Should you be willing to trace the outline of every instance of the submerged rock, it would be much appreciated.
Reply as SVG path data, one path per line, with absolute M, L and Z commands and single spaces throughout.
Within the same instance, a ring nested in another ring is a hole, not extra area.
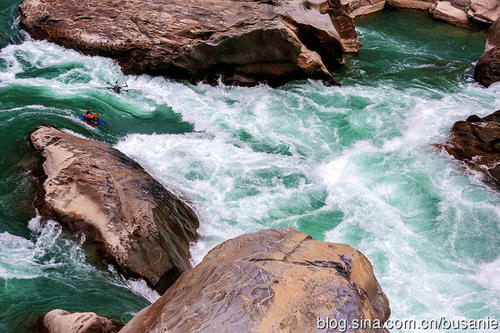
M 108 261 L 116 264 L 120 271 L 130 276 L 143 278 L 152 286 L 161 292 L 171 285 L 182 272 L 190 268 L 189 243 L 197 240 L 198 220 L 193 210 L 167 190 L 143 170 L 141 166 L 117 150 L 110 147 L 104 143 L 79 138 L 52 127 L 41 127 L 30 135 L 31 145 L 43 156 L 43 183 L 40 204 L 40 213 L 47 218 L 52 218 L 63 223 L 69 230 L 83 232 L 88 243 L 96 246 L 97 250 Z
M 220 76 L 224 82 L 232 84 L 252 85 L 262 81 L 276 86 L 290 80 L 311 78 L 337 83 L 328 69 L 343 63 L 343 57 L 346 50 L 342 43 L 342 35 L 355 35 L 354 25 L 335 25 L 350 31 L 338 31 L 331 20 L 344 10 L 342 6 L 335 6 L 336 0 L 256 0 L 252 1 L 222 0 L 183 1 L 179 0 L 140 1 L 134 0 L 24 0 L 20 7 L 21 26 L 35 38 L 44 39 L 93 55 L 109 56 L 117 60 L 125 73 L 144 73 L 194 81 L 216 82 Z M 350 45 L 348 51 L 359 52 Z M 331 12 L 337 13 L 330 17 Z
M 465 121 L 459 121 L 454 124 L 452 128 L 450 137 L 448 141 L 444 146 L 447 152 L 457 159 L 466 163 L 470 168 L 483 174 L 486 182 L 495 189 L 500 190 L 500 110 L 483 118 L 476 116 L 471 116 Z
M 495 82 L 500 81 L 500 19 L 498 19 L 494 25 L 490 28 L 484 53 L 480 58 L 476 65 L 474 75 L 475 80 L 487 87 Z
M 46 314 L 43 319 L 43 331 L 50 333 L 117 333 L 123 324 L 115 322 L 109 319 L 100 316 L 92 312 L 78 313 L 71 313 L 60 309 L 56 309 Z
M 283 228 L 276 230 L 269 229 L 252 234 L 243 235 L 220 244 L 209 252 L 198 266 L 183 273 L 173 286 L 157 301 L 141 311 L 122 329 L 120 333 L 154 332 L 310 332 L 322 327 L 321 320 L 342 319 L 349 323 L 356 319 L 369 319 L 382 325 L 390 315 L 389 302 L 375 278 L 371 264 L 362 253 L 346 245 L 315 241 L 308 235 L 291 228 Z M 374 328 L 355 330 L 359 332 L 383 332 L 387 330 Z

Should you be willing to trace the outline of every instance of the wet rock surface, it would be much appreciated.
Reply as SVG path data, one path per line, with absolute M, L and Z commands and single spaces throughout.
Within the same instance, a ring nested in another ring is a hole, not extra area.
M 63 223 L 68 230 L 75 232 L 83 232 L 87 243 L 93 245 L 101 256 L 107 261 L 115 264 L 121 272 L 128 276 L 142 278 L 161 293 L 175 281 L 182 272 L 190 268 L 189 243 L 198 240 L 197 230 L 199 223 L 194 211 L 145 172 L 141 166 L 117 150 L 103 143 L 80 138 L 51 127 L 41 127 L 30 135 L 29 139 L 33 148 L 41 154 L 42 172 L 41 178 L 42 184 L 38 200 L 40 212 L 45 218 L 51 218 Z
M 469 117 L 466 121 L 459 121 L 454 124 L 451 133 L 450 138 L 444 146 L 447 152 L 459 160 L 464 162 L 470 168 L 483 174 L 485 182 L 493 188 L 500 191 L 500 110 L 483 118 L 473 115 Z
M 474 77 L 476 81 L 487 87 L 500 80 L 500 19 L 498 19 L 494 25 L 489 29 L 485 50 L 483 54 L 477 63 L 475 69 Z
M 209 252 L 198 266 L 183 273 L 173 286 L 157 301 L 137 314 L 120 332 L 125 333 L 148 332 L 308 332 L 317 330 L 318 318 L 343 319 L 350 321 L 361 318 L 374 320 L 378 319 L 381 325 L 387 320 L 390 314 L 389 302 L 375 278 L 371 264 L 362 253 L 346 245 L 315 241 L 308 235 L 288 227 L 275 230 L 270 229 L 251 234 L 243 235 L 220 244 Z M 383 332 L 383 329 L 359 329 L 358 332 Z
M 360 51 L 354 44 L 344 45 L 342 36 L 356 35 L 353 25 L 331 21 L 339 16 L 348 15 L 339 0 L 321 0 L 231 1 L 215 0 L 191 1 L 169 0 L 147 1 L 125 0 L 25 0 L 20 7 L 21 26 L 36 38 L 43 39 L 93 55 L 107 56 L 116 59 L 125 73 L 145 73 L 183 80 L 215 82 L 220 78 L 226 83 L 244 85 L 253 85 L 260 82 L 279 85 L 290 80 L 313 78 L 336 84 L 330 69 L 343 63 L 343 53 Z

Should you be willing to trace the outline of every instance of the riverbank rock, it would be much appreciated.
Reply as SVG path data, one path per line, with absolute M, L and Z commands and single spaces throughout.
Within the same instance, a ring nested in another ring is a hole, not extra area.
M 431 16 L 436 19 L 442 21 L 461 27 L 471 29 L 486 29 L 496 21 L 500 15 L 500 2 L 497 0 L 387 0 L 386 3 L 390 7 L 415 9 L 428 11 Z
M 103 143 L 80 138 L 51 127 L 42 127 L 30 134 L 30 141 L 35 150 L 41 153 L 43 162 L 42 188 L 39 205 L 42 216 L 60 221 L 71 231 L 84 233 L 87 243 L 94 245 L 98 252 L 108 261 L 116 264 L 120 271 L 129 276 L 142 278 L 161 293 L 178 278 L 182 272 L 190 268 L 189 243 L 197 240 L 198 220 L 193 210 L 167 190 L 143 170 L 141 166 L 117 150 Z
M 474 76 L 475 80 L 487 87 L 495 82 L 500 81 L 500 19 L 498 19 L 494 25 L 490 28 L 484 53 L 476 64 Z
M 466 9 L 462 7 L 462 3 L 457 4 L 450 1 L 436 1 L 429 10 L 433 17 L 434 18 L 443 21 L 445 21 L 456 26 L 467 28 L 473 28 L 473 23 L 469 21 L 466 13 Z
M 392 7 L 401 8 L 411 9 L 426 10 L 426 11 L 430 9 L 430 8 L 433 4 L 435 0 L 387 0 L 387 5 Z
M 275 230 L 270 229 L 251 234 L 243 235 L 220 244 L 209 252 L 198 266 L 183 273 L 173 286 L 157 301 L 141 311 L 122 329 L 120 333 L 153 332 L 309 332 L 325 326 L 321 320 L 333 319 L 351 321 L 359 318 L 377 320 L 381 326 L 390 315 L 389 302 L 375 278 L 371 264 L 362 253 L 346 245 L 315 241 L 308 235 L 288 227 Z M 382 329 L 357 329 L 356 332 L 387 332 Z
M 348 8 L 349 15 L 354 18 L 360 16 L 368 15 L 374 13 L 381 11 L 385 7 L 386 0 L 348 0 L 347 4 Z
M 56 309 L 46 314 L 43 319 L 43 327 L 42 331 L 49 333 L 117 333 L 123 324 L 114 322 L 111 320 L 100 316 L 92 312 L 78 313 L 71 313 L 60 309 Z
M 180 80 L 215 82 L 220 78 L 227 84 L 253 85 L 262 81 L 272 85 L 279 85 L 291 80 L 313 78 L 337 84 L 329 70 L 342 63 L 345 50 L 340 35 L 356 34 L 353 26 L 336 25 L 353 31 L 337 31 L 328 13 L 344 11 L 341 6 L 334 7 L 337 0 L 274 0 L 268 1 L 208 0 L 194 1 L 172 0 L 144 1 L 128 0 L 25 0 L 20 6 L 20 25 L 35 38 L 47 40 L 92 55 L 100 55 L 115 58 L 125 73 L 161 75 Z
M 444 146 L 447 152 L 458 160 L 462 161 L 470 168 L 483 174 L 486 182 L 492 187 L 500 191 L 500 110 L 483 118 L 474 115 L 469 117 L 466 121 L 459 121 L 454 124 L 452 128 L 450 138 Z

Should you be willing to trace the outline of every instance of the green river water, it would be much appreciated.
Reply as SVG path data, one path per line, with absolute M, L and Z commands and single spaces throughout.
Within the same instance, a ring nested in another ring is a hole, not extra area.
M 431 144 L 445 141 L 453 122 L 473 114 L 484 116 L 500 108 L 500 84 L 485 89 L 472 81 L 474 63 L 484 50 L 485 34 L 466 31 L 433 21 L 422 13 L 390 11 L 360 20 L 357 25 L 363 46 L 359 56 L 347 59 L 348 66 L 335 73 L 343 87 L 328 87 L 316 81 L 294 82 L 275 90 L 265 86 L 246 88 L 186 84 L 147 76 L 124 76 L 113 61 L 99 57 L 88 57 L 49 43 L 32 40 L 18 28 L 17 0 L 0 1 L 0 249 L 0 332 L 25 332 L 33 316 L 58 308 L 74 311 L 91 311 L 124 321 L 158 297 L 144 282 L 123 280 L 111 267 L 105 267 L 87 258 L 78 235 L 65 235 L 56 220 L 41 224 L 32 204 L 33 198 L 28 167 L 31 156 L 25 139 L 28 132 L 43 124 L 51 124 L 85 137 L 107 142 L 133 158 L 164 185 L 191 198 L 201 221 L 202 240 L 192 247 L 195 265 L 215 244 L 234 236 L 271 227 L 292 226 L 320 240 L 346 243 L 364 252 L 374 266 L 375 274 L 391 302 L 392 318 L 440 319 L 443 315 L 450 319 L 500 317 L 500 197 L 482 183 L 479 175 L 464 170 L 444 152 L 434 150 Z M 87 107 L 98 111 L 107 124 L 94 128 L 76 119 Z M 118 95 L 104 88 L 108 81 L 127 82 L 131 90 Z

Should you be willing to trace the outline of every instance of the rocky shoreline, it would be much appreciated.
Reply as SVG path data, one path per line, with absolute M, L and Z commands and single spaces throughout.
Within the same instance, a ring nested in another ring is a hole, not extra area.
M 40 165 L 43 170 L 38 207 L 43 217 L 60 221 L 71 232 L 81 232 L 105 262 L 112 263 L 126 276 L 143 279 L 164 296 L 140 312 L 123 327 L 94 313 L 71 313 L 57 309 L 43 316 L 43 329 L 49 332 L 93 332 L 222 331 L 307 331 L 315 327 L 318 318 L 326 317 L 351 321 L 360 318 L 378 320 L 382 325 L 390 316 L 389 302 L 376 280 L 370 263 L 364 255 L 347 245 L 320 242 L 292 228 L 270 229 L 228 240 L 210 251 L 199 265 L 191 269 L 189 245 L 198 240 L 199 223 L 194 211 L 185 201 L 163 187 L 130 158 L 103 143 L 83 139 L 51 127 L 42 127 L 29 135 L 30 145 L 40 154 Z M 128 0 L 124 2 L 88 0 L 83 1 L 25 0 L 21 6 L 21 25 L 34 37 L 48 40 L 87 54 L 108 56 L 116 60 L 125 73 L 145 73 L 194 82 L 224 83 L 248 86 L 263 83 L 275 86 L 297 79 L 319 79 L 331 84 L 339 84 L 332 74 L 334 68 L 343 65 L 345 53 L 358 53 L 361 45 L 355 30 L 354 18 L 380 11 L 386 6 L 426 10 L 435 18 L 464 28 L 483 29 L 491 25 L 485 52 L 477 65 L 475 76 L 477 81 L 486 86 L 500 80 L 498 44 L 500 4 L 486 0 L 441 0 L 323 1 L 219 1 L 187 3 L 175 0 L 150 2 Z M 498 111 L 486 117 L 473 117 L 454 124 L 448 144 L 443 145 L 447 152 L 473 169 L 483 173 L 487 182 L 495 189 L 500 190 L 500 115 Z M 379 332 L 385 330 L 367 329 L 360 332 Z
M 317 318 L 325 317 L 349 320 L 365 318 L 385 322 L 390 316 L 389 302 L 375 278 L 371 264 L 363 254 L 346 245 L 315 241 L 308 235 L 291 228 L 270 229 L 228 240 L 211 250 L 196 268 L 189 267 L 189 243 L 197 240 L 199 223 L 193 210 L 152 178 L 135 162 L 116 150 L 103 143 L 77 137 L 52 127 L 41 127 L 29 135 L 29 144 L 41 156 L 37 166 L 43 169 L 38 203 L 41 216 L 59 221 L 72 233 L 85 233 L 85 241 L 96 247 L 102 259 L 115 265 L 128 276 L 142 278 L 164 295 L 154 303 L 140 312 L 125 326 L 93 313 L 72 313 L 59 309 L 47 313 L 40 321 L 38 331 L 51 333 L 116 332 L 194 331 L 213 331 L 214 326 L 220 331 L 305 331 L 315 327 Z M 375 333 L 381 330 L 366 330 Z
M 495 0 L 379 0 L 375 1 L 351 0 L 344 2 L 337 0 L 222 1 L 203 1 L 196 4 L 177 0 L 146 1 L 90 0 L 79 1 L 63 0 L 24 0 L 20 7 L 20 25 L 35 38 L 44 39 L 87 54 L 110 57 L 116 60 L 125 74 L 149 74 L 196 83 L 201 81 L 214 84 L 220 81 L 233 85 L 250 86 L 261 83 L 278 86 L 292 80 L 315 79 L 331 84 L 339 84 L 332 74 L 335 68 L 344 64 L 344 54 L 359 52 L 361 44 L 355 29 L 354 18 L 380 11 L 386 6 L 424 10 L 437 19 L 462 27 L 474 29 L 486 29 L 496 21 L 500 14 L 500 4 Z

